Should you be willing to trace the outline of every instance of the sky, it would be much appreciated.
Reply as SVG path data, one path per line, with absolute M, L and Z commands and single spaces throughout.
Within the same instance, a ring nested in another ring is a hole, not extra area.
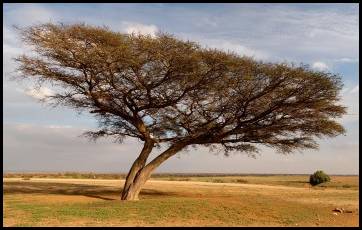
M 210 152 L 208 148 L 199 147 L 178 153 L 160 166 L 155 172 L 204 173 L 261 173 L 310 174 L 317 170 L 322 170 L 330 174 L 359 174 L 359 39 L 358 4 L 232 4 L 89 4 L 29 4 L 3 4 L 3 161 L 3 171 L 72 171 L 126 173 L 142 148 L 142 143 L 134 139 L 126 139 L 124 143 L 116 143 L 108 139 L 91 142 L 80 136 L 83 132 L 96 128 L 96 121 L 88 114 L 80 114 L 67 108 L 52 108 L 38 102 L 40 98 L 52 92 L 50 88 L 43 88 L 37 92 L 32 89 L 32 82 L 11 81 L 11 76 L 16 76 L 16 65 L 12 58 L 29 51 L 29 47 L 21 43 L 14 26 L 24 27 L 41 23 L 51 22 L 76 23 L 82 22 L 92 25 L 106 26 L 115 31 L 155 35 L 159 31 L 170 33 L 181 39 L 195 41 L 203 46 L 233 51 L 240 55 L 250 56 L 257 60 L 269 62 L 288 62 L 308 64 L 311 68 L 340 74 L 345 85 L 341 93 L 341 104 L 348 106 L 348 114 L 339 119 L 348 133 L 331 139 L 319 139 L 319 150 L 306 150 L 287 155 L 280 155 L 272 149 L 261 147 L 260 155 L 253 159 L 242 153 L 234 153 L 227 157 L 221 153 Z M 158 154 L 159 149 L 151 153 L 150 160 Z

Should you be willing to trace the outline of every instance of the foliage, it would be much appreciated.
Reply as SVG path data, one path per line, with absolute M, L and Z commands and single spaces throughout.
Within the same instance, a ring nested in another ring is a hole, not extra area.
M 213 179 L 212 182 L 215 183 L 225 183 L 225 181 L 221 179 L 217 178 L 215 179 Z
M 257 143 L 273 147 L 283 152 L 289 152 L 294 149 L 313 148 L 318 147 L 312 137 L 334 136 L 344 132 L 343 126 L 330 119 L 339 117 L 345 113 L 345 108 L 336 104 L 342 84 L 338 75 L 314 71 L 305 66 L 295 66 L 284 63 L 278 64 L 260 62 L 231 53 L 227 53 L 213 49 L 206 49 L 193 42 L 180 40 L 168 34 L 159 34 L 156 38 L 140 35 L 131 35 L 114 32 L 106 28 L 94 27 L 82 24 L 68 25 L 44 24 L 23 29 L 22 33 L 24 41 L 33 46 L 38 56 L 22 55 L 16 59 L 20 65 L 19 70 L 25 78 L 37 79 L 40 84 L 48 82 L 58 86 L 58 92 L 48 98 L 50 103 L 68 106 L 93 113 L 99 121 L 101 130 L 86 133 L 93 138 L 111 135 L 121 140 L 125 135 L 145 140 L 150 139 L 157 143 L 178 143 L 184 147 L 188 145 L 209 145 L 218 144 L 227 152 L 234 150 L 248 152 L 255 152 Z
M 248 183 L 248 181 L 244 179 L 236 179 L 235 182 L 238 183 Z
M 314 186 L 325 182 L 329 182 L 330 181 L 330 177 L 321 170 L 320 171 L 316 171 L 315 173 L 311 175 L 309 181 L 312 186 Z

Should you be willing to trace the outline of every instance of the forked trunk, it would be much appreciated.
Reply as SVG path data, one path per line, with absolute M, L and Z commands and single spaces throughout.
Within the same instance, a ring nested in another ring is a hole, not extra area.
M 142 187 L 137 185 L 139 185 L 142 178 L 142 174 L 141 173 L 146 163 L 148 157 L 152 150 L 154 143 L 155 142 L 150 141 L 146 141 L 142 150 L 139 156 L 135 161 L 132 166 L 126 178 L 126 179 L 122 192 L 121 196 L 121 200 L 133 200 L 138 199 L 138 193 L 136 196 L 134 193 L 136 187 Z M 142 185 L 145 183 L 144 181 Z
M 170 157 L 182 149 L 186 144 L 182 143 L 172 146 L 150 162 L 149 164 L 145 165 L 148 156 L 151 151 L 153 146 L 145 143 L 145 145 L 140 155 L 134 163 L 131 168 L 126 178 L 125 184 L 121 196 L 121 200 L 139 200 L 138 196 L 143 186 L 150 177 L 152 172 L 162 163 Z
M 143 186 L 149 178 L 149 177 L 151 173 L 150 169 L 145 169 L 143 168 L 138 171 L 136 176 L 133 179 L 133 181 L 130 181 L 131 178 L 126 179 L 125 185 L 126 183 L 128 186 L 128 188 L 123 190 L 122 193 L 121 200 L 137 200 L 139 199 L 138 196 Z

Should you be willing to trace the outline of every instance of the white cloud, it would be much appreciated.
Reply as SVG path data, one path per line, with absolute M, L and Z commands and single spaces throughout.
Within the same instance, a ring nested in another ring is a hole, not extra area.
M 149 35 L 155 37 L 158 30 L 157 26 L 151 24 L 149 25 L 137 23 L 127 22 L 123 22 L 123 31 L 129 34 L 136 33 L 134 34 Z
M 322 70 L 327 70 L 329 68 L 328 65 L 323 62 L 315 62 L 312 64 L 312 68 L 316 69 L 317 70 L 324 71 Z
M 13 44 L 19 41 L 17 40 L 19 40 L 17 35 L 14 29 L 15 28 L 9 28 L 8 26 L 4 25 L 3 28 L 3 46 L 5 46 L 5 44 L 10 44 L 15 45 Z
M 358 122 L 359 120 L 359 97 L 355 94 L 359 92 L 359 85 L 358 85 L 356 86 L 350 90 L 346 87 L 341 93 L 342 98 L 340 104 L 347 107 L 347 114 L 342 117 L 339 121 L 344 124 L 345 124 L 353 122 Z
M 268 58 L 269 56 L 264 52 L 253 49 L 237 43 L 226 41 L 221 41 L 223 40 L 215 41 L 211 40 L 207 41 L 206 39 L 205 44 L 206 44 L 212 48 L 218 48 L 227 51 L 232 51 L 242 56 L 245 56 L 252 57 L 258 60 L 264 60 Z
M 11 17 L 12 21 L 13 19 L 16 24 L 21 24 L 22 26 L 48 22 L 53 21 L 56 19 L 56 15 L 50 10 L 39 4 L 35 4 L 33 3 L 31 4 L 24 4 L 18 7 L 16 7 L 6 12 L 7 13 L 7 17 Z
M 3 78 L 6 79 L 19 73 L 15 71 L 17 65 L 16 63 L 13 59 L 20 55 L 25 53 L 29 55 L 33 55 L 34 53 L 30 46 L 24 45 L 24 44 L 20 42 L 20 36 L 15 29 L 9 26 L 4 25 L 3 28 Z
M 240 4 L 240 7 L 236 6 L 223 18 L 221 30 L 228 30 L 228 36 L 237 36 L 246 46 L 250 46 L 265 50 L 273 54 L 272 57 L 282 57 L 288 60 L 294 59 L 298 62 L 304 62 L 309 59 L 322 56 L 326 59 L 338 59 L 348 57 L 352 59 L 358 58 L 358 43 L 359 39 L 358 20 L 358 11 L 349 12 L 345 11 L 343 7 L 334 9 L 328 9 L 320 7 L 315 7 L 314 9 L 304 10 L 287 4 L 263 7 L 257 4 Z M 223 36 L 227 36 L 224 31 Z
M 353 88 L 350 92 L 351 93 L 358 93 L 359 91 L 359 85 L 357 85 L 357 86 Z
M 71 127 L 73 126 L 67 125 L 50 125 L 46 126 L 47 128 L 56 129 L 73 128 Z
M 23 123 L 19 123 L 21 124 L 17 124 L 13 125 L 14 129 L 18 131 L 22 131 L 27 130 L 33 127 L 33 125 L 31 124 Z
M 10 58 L 20 54 L 24 51 L 21 48 L 9 45 L 10 44 L 3 43 L 3 56 L 7 57 L 5 58 Z
M 234 52 L 239 55 L 241 56 L 245 56 L 252 57 L 257 60 L 266 60 L 270 59 L 270 56 L 268 52 L 262 51 L 258 49 L 252 48 L 240 42 L 234 41 L 232 40 L 234 39 L 212 39 L 202 36 L 196 36 L 193 34 L 187 34 L 181 33 L 177 35 L 182 39 L 185 40 L 191 40 L 197 42 L 202 46 L 208 48 L 212 48 L 219 49 L 225 51 L 229 51 Z
M 54 92 L 50 89 L 46 87 L 42 87 L 38 89 L 27 89 L 25 92 L 25 94 L 30 96 L 36 99 L 44 99 L 48 96 L 54 95 Z
M 354 63 L 359 62 L 359 59 L 357 58 L 342 58 L 335 60 L 338 62 L 350 63 Z

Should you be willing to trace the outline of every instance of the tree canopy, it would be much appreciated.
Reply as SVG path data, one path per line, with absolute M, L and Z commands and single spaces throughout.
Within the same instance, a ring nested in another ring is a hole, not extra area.
M 51 96 L 52 102 L 80 109 L 86 109 L 97 115 L 102 129 L 88 134 L 95 136 L 114 135 L 120 138 L 127 136 L 136 137 L 143 141 L 149 137 L 157 143 L 187 141 L 191 144 L 220 144 L 227 150 L 255 151 L 254 143 L 258 143 L 277 148 L 285 153 L 297 148 L 313 148 L 317 146 L 311 137 L 333 136 L 343 132 L 343 127 L 331 119 L 338 117 L 345 113 L 345 108 L 335 103 L 339 100 L 338 93 L 342 86 L 339 76 L 329 73 L 311 70 L 306 66 L 295 67 L 284 63 L 280 64 L 265 63 L 218 50 L 202 48 L 198 43 L 180 40 L 168 34 L 160 34 L 155 38 L 148 36 L 117 33 L 106 28 L 89 26 L 81 24 L 73 25 L 42 24 L 28 28 L 22 32 L 24 41 L 33 46 L 38 56 L 23 55 L 16 60 L 21 63 L 19 70 L 27 77 L 33 77 L 42 82 L 49 82 L 62 87 L 63 91 Z

